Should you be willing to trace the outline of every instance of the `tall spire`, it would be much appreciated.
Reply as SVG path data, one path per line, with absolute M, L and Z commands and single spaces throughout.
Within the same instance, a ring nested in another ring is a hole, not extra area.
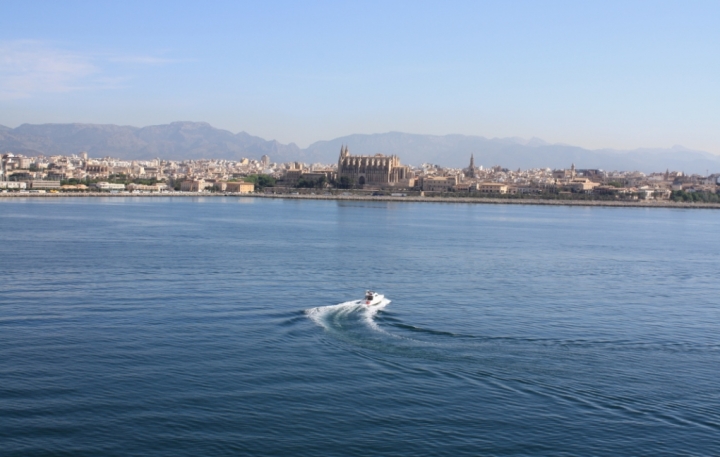
M 471 154 L 470 163 L 468 167 L 462 172 L 464 172 L 464 176 L 468 178 L 474 178 L 475 176 L 474 156 L 475 155 Z

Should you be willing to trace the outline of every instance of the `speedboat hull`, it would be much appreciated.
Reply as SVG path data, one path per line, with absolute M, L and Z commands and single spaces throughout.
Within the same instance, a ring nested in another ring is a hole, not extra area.
M 384 295 L 379 294 L 375 294 L 372 298 L 371 300 L 365 299 L 361 300 L 360 303 L 366 306 L 375 306 L 380 304 L 385 299 Z

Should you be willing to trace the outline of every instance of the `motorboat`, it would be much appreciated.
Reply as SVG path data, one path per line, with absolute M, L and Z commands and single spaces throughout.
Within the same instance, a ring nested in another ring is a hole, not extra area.
M 384 295 L 375 292 L 370 290 L 367 290 L 364 298 L 362 302 L 368 306 L 373 306 L 378 304 L 384 300 Z

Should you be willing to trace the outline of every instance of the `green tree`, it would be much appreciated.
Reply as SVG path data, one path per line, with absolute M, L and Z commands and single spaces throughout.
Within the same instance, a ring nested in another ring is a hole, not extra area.
M 263 174 L 256 174 L 254 175 L 250 175 L 244 178 L 246 182 L 251 182 L 255 184 L 256 189 L 262 189 L 266 187 L 271 187 L 275 186 L 276 182 L 275 178 L 269 175 Z
M 345 176 L 342 176 L 336 181 L 335 186 L 340 189 L 349 189 L 352 187 L 352 183 L 349 177 Z
M 312 179 L 301 177 L 295 187 L 298 188 L 323 188 L 327 181 L 327 177 L 323 176 L 317 179 Z

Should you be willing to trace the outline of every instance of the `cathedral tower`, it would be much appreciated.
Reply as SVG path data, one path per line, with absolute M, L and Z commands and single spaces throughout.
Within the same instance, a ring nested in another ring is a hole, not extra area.
M 465 174 L 464 172 L 465 177 L 470 178 L 474 178 L 475 176 L 474 156 L 475 155 L 471 154 L 470 163 L 467 169 L 465 169 Z

